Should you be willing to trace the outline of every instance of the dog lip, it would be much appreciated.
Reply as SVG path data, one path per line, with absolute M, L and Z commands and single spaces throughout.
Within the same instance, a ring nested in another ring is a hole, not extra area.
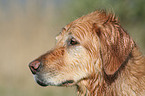
M 74 84 L 74 80 L 67 80 L 63 82 L 60 84 L 60 86 L 65 85 L 65 86 L 72 85 Z
M 49 86 L 42 81 L 38 80 L 37 80 L 36 81 L 39 85 L 44 87 Z

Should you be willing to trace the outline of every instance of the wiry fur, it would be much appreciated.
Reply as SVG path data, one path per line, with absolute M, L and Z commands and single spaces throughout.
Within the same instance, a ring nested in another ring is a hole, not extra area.
M 52 50 L 41 56 L 37 59 L 42 63 L 41 68 L 35 77 L 36 81 L 42 82 L 46 85 L 63 86 L 76 85 L 78 90 L 78 95 L 81 96 L 145 96 L 145 57 L 141 53 L 135 42 L 133 40 L 128 34 L 121 26 L 115 16 L 111 14 L 104 11 L 96 11 L 80 18 L 65 26 L 59 36 L 57 36 L 57 42 L 56 47 Z M 71 45 L 72 40 L 76 40 L 72 43 Z

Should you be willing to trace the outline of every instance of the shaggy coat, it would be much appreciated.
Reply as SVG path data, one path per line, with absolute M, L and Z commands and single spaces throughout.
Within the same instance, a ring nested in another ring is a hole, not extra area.
M 39 85 L 44 86 L 77 86 L 78 94 L 80 96 L 145 96 L 145 58 L 139 50 L 136 44 L 126 31 L 122 27 L 119 23 L 116 17 L 110 13 L 106 13 L 105 11 L 96 11 L 90 14 L 83 16 L 67 25 L 63 28 L 61 33 L 56 37 L 57 42 L 55 48 L 30 63 L 29 66 L 34 76 L 35 80 Z

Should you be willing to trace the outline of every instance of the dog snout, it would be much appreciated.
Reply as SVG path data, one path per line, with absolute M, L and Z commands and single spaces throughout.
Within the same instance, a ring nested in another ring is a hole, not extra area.
M 29 67 L 32 73 L 35 74 L 38 72 L 39 72 L 41 64 L 41 62 L 37 60 L 34 61 L 29 64 Z

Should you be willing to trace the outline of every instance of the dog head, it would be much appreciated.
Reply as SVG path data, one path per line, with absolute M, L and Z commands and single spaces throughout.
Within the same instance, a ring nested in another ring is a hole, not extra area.
M 116 18 L 112 14 L 108 14 L 104 11 L 96 11 L 92 13 L 82 17 L 74 21 L 63 28 L 61 33 L 56 37 L 57 42 L 56 45 L 54 49 L 41 56 L 29 64 L 29 66 L 32 72 L 37 83 L 43 86 L 49 86 L 47 85 L 55 86 L 72 85 L 76 84 L 80 81 L 90 77 L 97 72 L 101 72 L 103 70 L 107 75 L 111 75 L 115 73 L 126 59 L 130 53 L 135 44 L 134 43 L 133 41 L 129 36 L 119 24 Z

